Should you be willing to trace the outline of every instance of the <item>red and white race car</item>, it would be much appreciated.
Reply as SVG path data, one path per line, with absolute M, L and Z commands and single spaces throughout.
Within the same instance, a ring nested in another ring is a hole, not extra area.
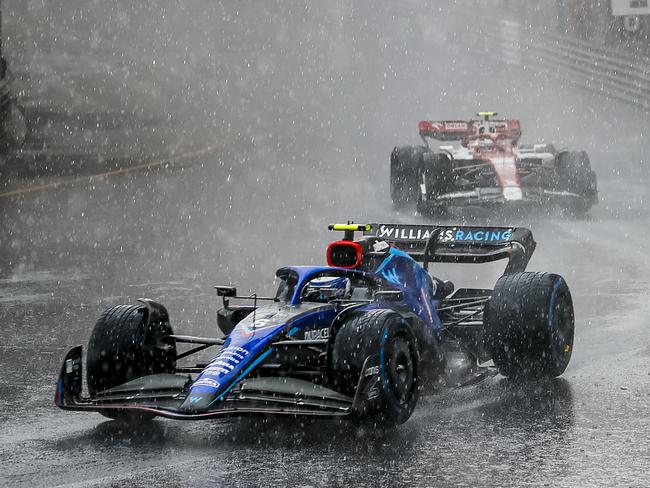
M 419 132 L 426 145 L 420 146 L 396 146 L 391 155 L 391 197 L 396 208 L 402 208 L 415 203 L 421 213 L 432 214 L 439 213 L 447 207 L 473 205 L 535 203 L 540 204 L 555 204 L 571 214 L 578 215 L 586 213 L 598 200 L 596 175 L 592 170 L 588 155 L 583 151 L 556 150 L 551 144 L 518 145 L 521 134 L 520 121 L 515 119 L 495 119 L 496 112 L 478 112 L 480 119 L 467 121 L 450 120 L 444 121 L 420 121 Z M 439 147 L 438 153 L 429 146 L 429 139 L 457 142 L 451 145 Z

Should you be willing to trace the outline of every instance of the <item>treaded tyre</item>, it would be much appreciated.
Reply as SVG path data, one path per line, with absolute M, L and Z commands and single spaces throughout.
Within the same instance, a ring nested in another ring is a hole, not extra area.
M 428 151 L 423 154 L 421 170 L 419 174 L 419 183 L 425 184 L 427 200 L 423 199 L 422 192 L 418 183 L 418 196 L 416 208 L 421 215 L 434 215 L 442 216 L 446 211 L 446 207 L 441 205 L 432 205 L 428 202 L 434 201 L 441 195 L 452 191 L 453 187 L 453 162 L 445 153 L 435 153 Z
M 416 337 L 407 322 L 398 314 L 390 310 L 379 309 L 351 316 L 337 332 L 333 342 L 331 362 L 331 371 L 335 386 L 343 393 L 353 395 L 360 379 L 364 362 L 368 356 L 378 355 L 381 381 L 382 406 L 376 410 L 365 412 L 367 419 L 388 427 L 404 423 L 411 415 L 417 403 L 419 395 L 419 364 L 420 359 Z
M 491 297 L 485 306 L 484 315 L 484 323 L 486 338 L 486 345 L 500 373 L 508 377 L 531 378 L 548 378 L 560 376 L 565 370 L 569 362 L 573 348 L 574 330 L 574 316 L 572 300 L 568 286 L 562 277 L 556 274 L 533 272 L 522 272 L 502 276 L 497 282 Z
M 416 203 L 419 192 L 419 172 L 422 162 L 423 155 L 428 149 L 424 146 L 399 146 L 394 148 L 391 154 L 390 181 L 390 189 L 392 202 L 395 208 L 400 209 Z
M 597 200 L 597 179 L 596 174 L 591 168 L 591 164 L 588 156 L 585 151 L 566 151 L 558 154 L 556 162 L 556 176 L 555 189 L 574 193 L 581 196 L 583 200 L 575 202 L 571 207 L 566 210 L 575 215 L 580 215 L 586 213 Z
M 103 391 L 146 375 L 164 373 L 175 373 L 176 349 L 174 341 L 163 341 L 163 336 L 173 334 L 166 311 L 159 317 L 154 317 L 150 322 L 148 306 L 143 305 L 119 305 L 108 309 L 102 313 L 95 325 L 88 345 L 87 362 L 87 383 L 91 398 Z M 100 413 L 110 418 L 128 421 L 135 421 L 154 417 L 148 414 L 138 414 L 128 411 L 106 409 Z

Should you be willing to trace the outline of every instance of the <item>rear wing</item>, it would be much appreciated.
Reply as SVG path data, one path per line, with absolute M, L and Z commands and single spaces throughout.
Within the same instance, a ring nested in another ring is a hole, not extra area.
M 519 120 L 515 119 L 489 119 L 489 117 L 484 120 L 471 120 L 467 121 L 453 120 L 432 121 L 426 120 L 420 121 L 418 125 L 420 137 L 427 137 L 443 141 L 460 141 L 470 138 L 482 138 L 487 136 L 494 137 L 507 137 L 517 141 L 521 135 L 521 129 Z
M 508 258 L 505 274 L 524 271 L 536 247 L 532 232 L 526 228 L 504 227 L 452 226 L 401 224 L 384 224 L 374 223 L 366 226 L 363 230 L 364 236 L 373 236 L 392 244 L 407 253 L 417 261 L 423 262 L 426 269 L 429 262 L 464 263 L 485 263 Z
M 471 122 L 455 120 L 441 121 L 432 121 L 424 120 L 419 122 L 418 126 L 420 137 L 430 137 L 435 139 L 444 141 L 461 140 L 471 135 L 472 131 Z

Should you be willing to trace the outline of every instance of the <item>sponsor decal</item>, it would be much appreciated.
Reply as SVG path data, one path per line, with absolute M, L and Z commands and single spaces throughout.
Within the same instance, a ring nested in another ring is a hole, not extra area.
M 204 370 L 200 378 L 195 382 L 193 386 L 203 386 L 216 389 L 220 386 L 219 378 L 232 372 L 246 357 L 249 353 L 247 350 L 236 346 L 229 346 L 221 351 L 215 358 Z
M 488 229 L 484 230 L 456 230 L 453 240 L 457 242 L 460 241 L 474 241 L 482 242 L 505 241 L 512 239 L 512 230 L 493 230 Z
M 66 374 L 69 374 L 74 372 L 75 371 L 79 370 L 81 361 L 80 359 L 67 359 L 65 362 Z
M 403 227 L 393 227 L 381 224 L 377 233 L 377 237 L 395 240 L 399 239 L 406 240 L 424 240 L 428 239 L 433 228 L 429 227 L 419 227 L 415 226 Z
M 468 127 L 466 122 L 446 122 L 445 125 L 445 129 L 450 130 L 467 130 Z
M 369 367 L 365 370 L 364 375 L 366 377 L 375 375 L 379 375 L 379 366 L 373 366 Z
M 446 228 L 439 233 L 439 242 L 484 242 L 507 241 L 511 240 L 513 229 L 467 228 Z M 434 228 L 422 226 L 389 226 L 381 224 L 376 233 L 377 237 L 395 241 L 424 241 L 428 240 Z
M 253 316 L 252 314 L 247 317 L 241 322 L 242 326 L 241 333 L 245 336 L 253 335 L 256 331 L 264 329 L 278 324 L 277 316 L 278 316 L 277 312 L 272 312 L 272 313 L 259 316 L 253 321 Z
M 199 403 L 202 399 L 204 397 L 198 396 L 190 396 L 189 398 L 189 402 L 192 404 Z
M 209 377 L 203 377 L 201 378 L 195 382 L 193 386 L 207 386 L 215 389 L 219 388 L 220 384 L 219 382 Z
M 304 404 L 304 394 L 301 392 L 296 392 L 294 396 L 294 403 L 298 405 L 300 405 Z
M 212 362 L 210 366 L 205 370 L 208 371 L 215 370 L 222 371 L 231 371 L 234 369 L 234 365 L 233 365 L 228 362 L 221 360 L 223 359 L 219 359 Z
M 379 388 L 376 386 L 375 386 L 369 390 L 366 396 L 368 400 L 372 400 L 378 398 L 380 394 Z
M 257 319 L 254 323 L 252 323 L 250 327 L 254 329 L 258 329 L 266 327 L 266 326 L 270 325 L 271 319 L 269 318 L 259 318 L 261 319 Z
M 321 328 L 323 329 L 310 330 L 306 331 L 304 335 L 304 340 L 320 340 L 329 338 L 329 328 Z
M 242 360 L 250 353 L 246 349 L 234 346 L 229 346 L 221 351 L 218 357 L 221 358 L 228 358 L 229 360 L 237 362 Z
M 391 269 L 386 269 L 381 273 L 384 278 L 388 281 L 397 285 L 401 285 L 397 271 L 395 268 L 389 268 Z
M 448 229 L 440 232 L 439 237 L 439 242 L 452 242 L 455 240 L 454 231 L 453 229 Z

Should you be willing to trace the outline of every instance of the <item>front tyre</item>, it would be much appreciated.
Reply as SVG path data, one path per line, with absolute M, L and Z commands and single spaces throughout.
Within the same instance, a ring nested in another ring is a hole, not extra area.
M 416 338 L 407 322 L 398 314 L 390 310 L 374 310 L 351 316 L 339 329 L 334 339 L 331 356 L 331 375 L 336 388 L 343 393 L 353 395 L 361 377 L 364 363 L 369 356 L 377 355 L 379 361 L 381 402 L 377 405 L 362 412 L 366 418 L 379 425 L 389 427 L 404 423 L 411 415 L 417 403 L 419 395 L 419 364 L 420 358 Z
M 175 342 L 164 337 L 173 334 L 166 310 L 160 305 L 157 313 L 146 305 L 118 305 L 103 312 L 94 327 L 89 343 L 87 357 L 87 383 L 90 396 L 94 397 L 101 392 L 135 379 L 151 374 L 174 373 L 176 364 L 176 351 Z M 127 421 L 137 421 L 154 417 L 149 414 L 118 410 L 107 409 L 99 413 L 107 417 Z
M 438 199 L 440 196 L 453 190 L 453 162 L 447 154 L 441 153 L 434 153 L 430 151 L 423 154 L 421 170 L 419 174 L 420 183 L 418 186 L 418 192 L 417 209 L 419 214 L 434 217 L 443 217 L 447 210 L 446 205 L 441 204 Z
M 399 146 L 394 148 L 391 154 L 390 171 L 390 187 L 391 197 L 393 204 L 396 209 L 401 209 L 414 204 L 417 200 L 417 196 L 419 192 L 419 173 L 422 162 L 423 155 L 428 149 L 423 146 Z
M 590 160 L 585 151 L 567 151 L 559 153 L 556 160 L 556 180 L 554 185 L 556 190 L 565 191 L 578 195 L 581 198 L 571 203 L 566 210 L 570 215 L 579 216 L 583 215 L 588 212 L 592 205 L 597 202 L 598 194 L 596 173 L 592 170 Z
M 570 360 L 573 348 L 574 332 L 574 315 L 572 299 L 568 286 L 562 277 L 556 274 L 533 272 L 522 272 L 502 276 L 497 282 L 491 297 L 485 306 L 484 319 L 486 346 L 501 374 L 508 377 L 529 378 L 550 378 L 559 376 L 564 372 Z

